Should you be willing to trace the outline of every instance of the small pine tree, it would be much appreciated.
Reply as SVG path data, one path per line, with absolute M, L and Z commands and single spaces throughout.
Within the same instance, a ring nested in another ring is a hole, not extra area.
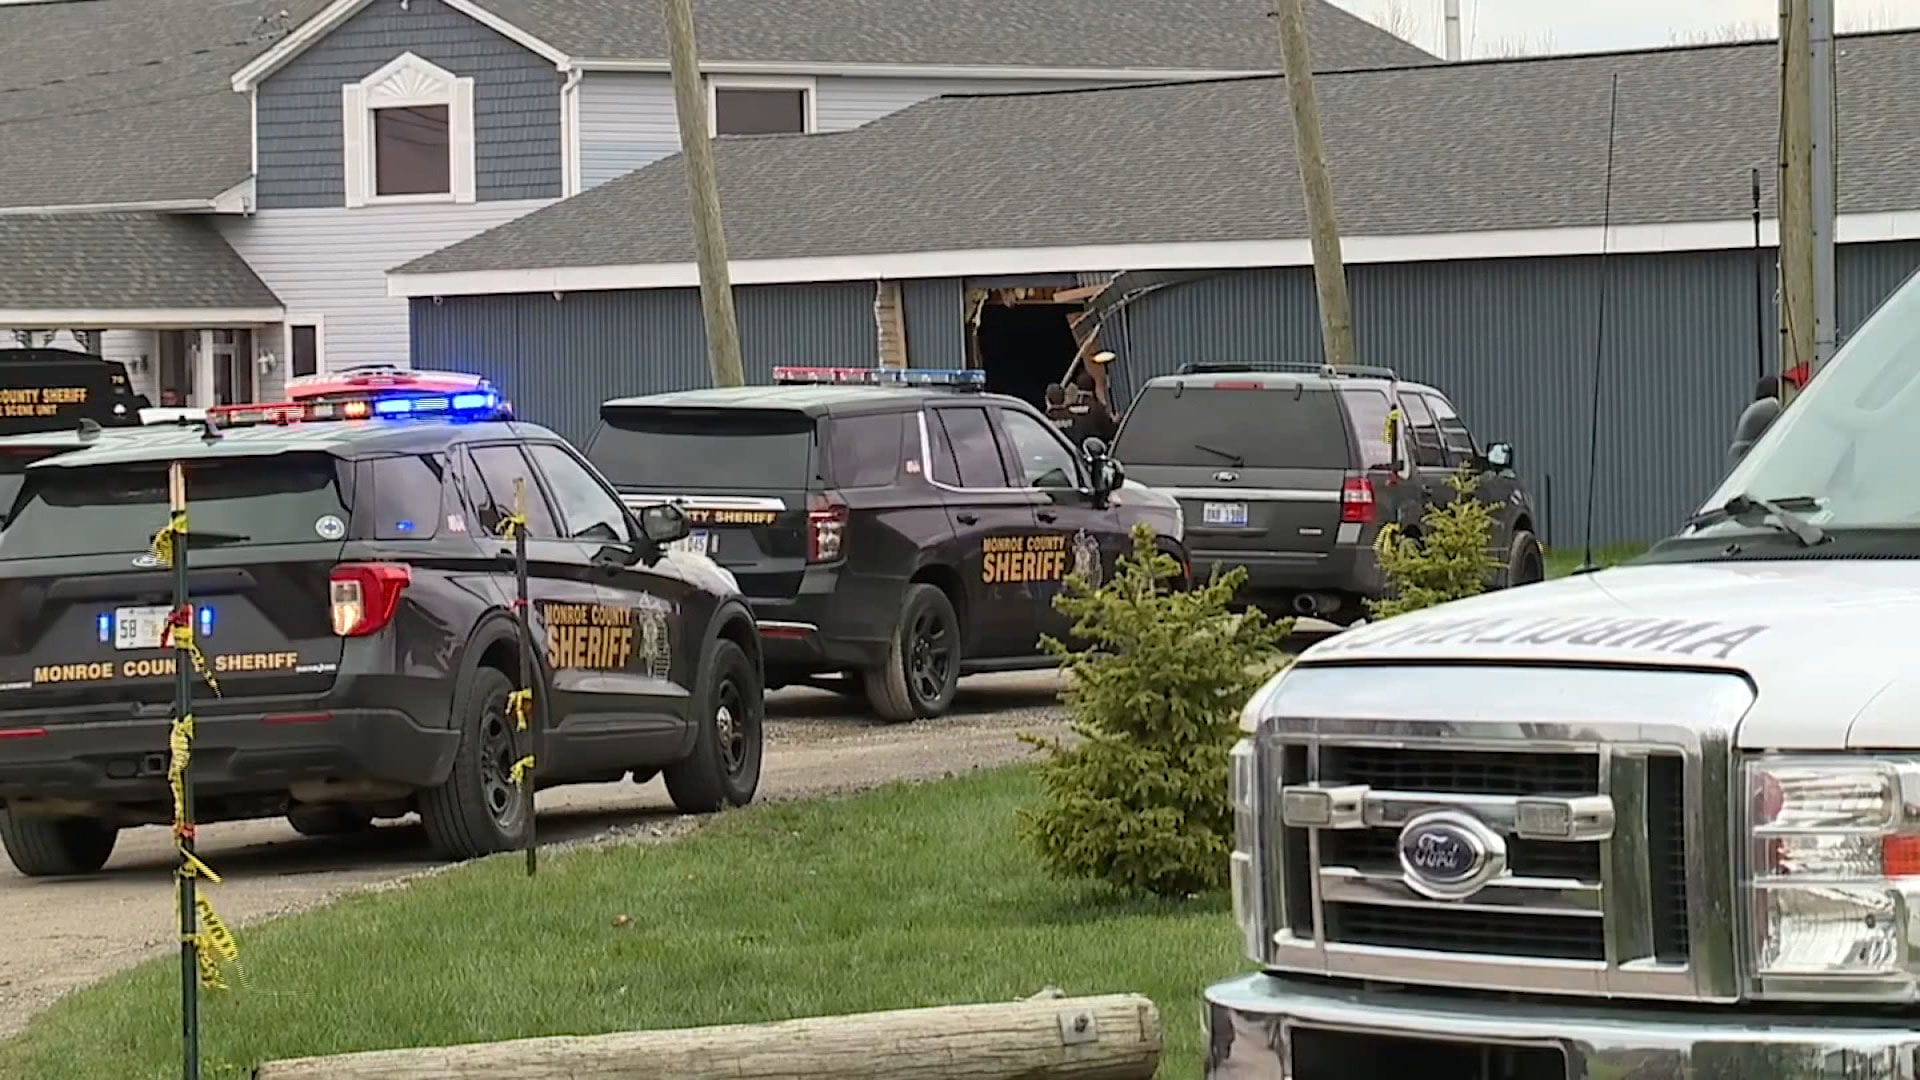
M 1430 508 L 1423 518 L 1419 540 L 1406 536 L 1397 524 L 1384 525 L 1374 545 L 1378 563 L 1389 584 L 1389 596 L 1367 602 L 1374 619 L 1383 619 L 1484 593 L 1491 573 L 1503 564 L 1490 553 L 1494 530 L 1493 507 L 1474 497 L 1478 479 L 1465 468 L 1448 480 L 1457 496 L 1447 504 Z
M 1074 634 L 1090 646 L 1078 652 L 1052 639 L 1044 643 L 1073 677 L 1065 693 L 1078 743 L 1022 736 L 1048 757 L 1040 767 L 1042 802 L 1020 814 L 1019 831 L 1055 876 L 1101 880 L 1128 890 L 1164 896 L 1184 896 L 1221 887 L 1227 874 L 1233 819 L 1227 788 L 1230 749 L 1238 737 L 1237 716 L 1255 689 L 1285 663 L 1280 648 L 1292 623 L 1272 623 L 1257 611 L 1235 614 L 1229 605 L 1247 572 L 1239 568 L 1188 591 L 1168 589 L 1162 583 L 1180 576 L 1176 560 L 1158 550 L 1151 528 L 1134 529 L 1134 548 L 1110 581 L 1097 590 L 1071 578 L 1055 606 L 1075 619 Z

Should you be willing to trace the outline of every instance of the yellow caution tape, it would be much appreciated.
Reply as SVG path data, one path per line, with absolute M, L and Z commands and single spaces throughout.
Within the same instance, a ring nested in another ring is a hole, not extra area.
M 526 528 L 528 519 L 522 514 L 517 513 L 506 517 L 501 522 L 500 534 L 504 539 L 513 540 L 519 530 Z
M 214 884 L 220 883 L 221 877 L 189 848 L 188 841 L 194 831 L 194 825 L 187 819 L 185 801 L 185 778 L 190 761 L 195 719 L 189 714 L 174 722 L 169 737 L 170 758 L 168 778 L 174 804 L 174 836 L 176 849 L 181 861 L 177 873 L 179 877 L 202 879 Z M 223 965 L 236 965 L 238 956 L 238 941 L 204 895 L 196 895 L 195 906 L 201 931 L 185 938 L 195 946 L 200 981 L 207 989 L 222 990 L 229 988 L 222 974 Z
M 515 762 L 511 768 L 510 777 L 510 782 L 516 786 L 521 785 L 534 768 L 535 760 L 532 755 L 528 755 Z
M 192 608 L 190 604 L 185 621 L 172 623 L 167 630 L 163 645 L 188 651 L 195 669 L 217 697 L 221 694 L 218 682 L 196 640 L 190 624 Z
M 168 525 L 154 535 L 149 553 L 164 566 L 172 567 L 178 538 L 186 536 L 188 532 L 188 516 L 184 510 L 172 515 Z
M 1401 417 L 1400 409 L 1396 406 L 1389 410 L 1385 422 L 1384 437 L 1386 442 L 1391 446 L 1395 443 Z
M 515 690 L 509 694 L 507 712 L 515 719 L 517 730 L 523 731 L 528 730 L 533 711 L 532 689 Z

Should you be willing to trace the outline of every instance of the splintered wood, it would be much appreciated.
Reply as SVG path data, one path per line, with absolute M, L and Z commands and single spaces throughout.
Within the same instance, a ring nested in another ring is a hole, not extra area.
M 254 1080 L 604 1080 L 827 1080 L 1150 1080 L 1162 1053 L 1162 1025 L 1156 1006 L 1142 995 L 1114 995 L 1083 998 L 1042 998 L 1002 1004 L 957 1006 L 709 1028 L 534 1039 L 456 1047 L 386 1051 L 268 1063 L 257 1070 Z

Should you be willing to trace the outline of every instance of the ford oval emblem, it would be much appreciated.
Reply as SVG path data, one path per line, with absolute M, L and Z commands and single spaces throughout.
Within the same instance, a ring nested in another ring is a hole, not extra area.
M 1231 483 L 1235 482 L 1240 478 L 1238 473 L 1230 470 L 1224 470 L 1215 473 L 1213 478 L 1216 482 L 1223 483 Z
M 1416 892 L 1437 899 L 1463 899 L 1481 890 L 1488 882 L 1506 872 L 1507 853 L 1504 839 L 1473 816 L 1454 811 L 1441 811 L 1416 816 L 1402 828 L 1397 849 L 1405 883 Z
M 158 557 L 150 553 L 137 556 L 131 561 L 134 567 L 143 569 L 156 568 L 162 565 Z

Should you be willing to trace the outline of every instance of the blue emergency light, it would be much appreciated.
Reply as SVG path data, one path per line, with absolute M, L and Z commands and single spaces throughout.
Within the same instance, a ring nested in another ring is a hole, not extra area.
M 986 372 L 976 369 L 918 369 L 827 367 L 776 367 L 773 371 L 774 383 L 782 385 L 846 385 L 948 387 L 958 389 L 983 389 L 986 384 Z

